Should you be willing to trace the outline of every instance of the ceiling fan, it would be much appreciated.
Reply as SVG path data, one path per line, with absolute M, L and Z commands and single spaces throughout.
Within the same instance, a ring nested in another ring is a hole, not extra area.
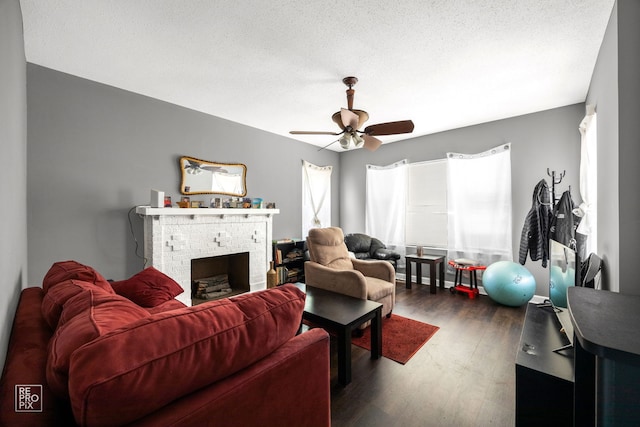
M 353 144 L 357 148 L 364 147 L 374 152 L 382 143 L 376 136 L 392 135 L 397 134 L 411 133 L 414 128 L 413 122 L 409 120 L 391 122 L 376 124 L 368 126 L 362 131 L 358 130 L 369 118 L 368 113 L 362 110 L 353 109 L 353 103 L 355 91 L 352 87 L 358 82 L 357 77 L 345 77 L 342 81 L 348 88 L 346 92 L 347 97 L 348 109 L 341 108 L 341 110 L 332 115 L 332 120 L 343 130 L 339 132 L 313 131 L 290 131 L 290 134 L 311 135 L 342 135 L 340 138 L 321 148 L 320 150 L 328 147 L 338 141 L 343 149 L 347 149 Z

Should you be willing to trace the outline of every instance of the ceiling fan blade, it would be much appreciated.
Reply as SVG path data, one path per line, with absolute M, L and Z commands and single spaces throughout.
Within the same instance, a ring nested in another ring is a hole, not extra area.
M 355 113 L 352 111 L 347 109 L 341 108 L 341 120 L 345 127 L 349 126 L 354 130 L 358 128 L 359 120 L 359 116 Z
M 366 134 L 365 133 L 362 137 L 364 140 L 364 148 L 365 148 L 371 151 L 374 151 L 378 149 L 382 143 L 380 140 L 370 135 Z
M 325 131 L 291 131 L 288 133 L 292 134 L 311 135 L 339 135 L 343 132 L 338 133 Z
M 368 126 L 364 129 L 364 133 L 368 135 L 377 135 L 375 136 L 410 133 L 414 130 L 414 123 L 410 120 L 406 120 L 404 121 L 400 121 L 376 124 Z

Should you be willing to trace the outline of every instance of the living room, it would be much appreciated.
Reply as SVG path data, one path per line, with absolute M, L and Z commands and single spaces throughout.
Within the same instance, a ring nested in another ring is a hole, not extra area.
M 599 152 L 599 235 L 598 252 L 605 260 L 603 288 L 630 294 L 640 294 L 640 286 L 635 283 L 633 252 L 640 238 L 637 215 L 640 197 L 635 187 L 640 174 L 635 164 L 640 155 L 636 137 L 640 133 L 638 84 L 640 32 L 635 23 L 640 19 L 640 6 L 633 0 L 616 0 L 585 100 L 570 105 L 385 144 L 374 153 L 358 149 L 341 153 L 313 146 L 176 105 L 30 63 L 25 60 L 19 1 L 1 0 L 0 38 L 9 42 L 0 46 L 1 126 L 3 130 L 1 186 L 6 205 L 3 217 L 0 269 L 4 276 L 0 306 L 2 317 L 0 362 L 4 362 L 4 354 L 20 289 L 38 284 L 53 262 L 75 258 L 96 268 L 110 279 L 127 278 L 144 267 L 129 229 L 128 212 L 133 206 L 148 204 L 150 188 L 162 189 L 175 199 L 179 197 L 177 160 L 182 154 L 220 162 L 246 163 L 248 195 L 275 202 L 281 214 L 274 216 L 274 237 L 300 237 L 301 158 L 318 165 L 332 165 L 332 219 L 347 232 L 364 231 L 365 164 L 385 165 L 406 158 L 413 162 L 441 159 L 450 151 L 477 153 L 509 141 L 512 145 L 513 230 L 514 246 L 519 243 L 520 227 L 531 204 L 531 192 L 535 183 L 546 176 L 547 169 L 568 171 L 563 185 L 579 188 L 580 137 L 578 127 L 588 105 L 597 105 Z M 537 295 L 545 295 L 545 270 L 537 265 L 530 265 L 538 283 Z M 140 240 L 142 231 L 141 219 L 134 218 L 134 233 Z M 336 82 L 336 91 L 341 92 L 339 78 Z M 303 93 L 305 88 L 291 88 Z

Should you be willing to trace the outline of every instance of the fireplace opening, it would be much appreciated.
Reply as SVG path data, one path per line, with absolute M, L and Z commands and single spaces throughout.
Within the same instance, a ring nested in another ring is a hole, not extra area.
M 250 291 L 249 272 L 249 252 L 238 253 L 211 257 L 200 258 L 191 260 L 192 305 L 240 294 Z

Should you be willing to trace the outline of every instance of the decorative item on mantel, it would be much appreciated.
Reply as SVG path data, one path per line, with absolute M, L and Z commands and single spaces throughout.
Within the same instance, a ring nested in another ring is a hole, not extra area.
M 151 189 L 150 194 L 150 206 L 152 207 L 159 208 L 164 206 L 164 191 L 154 190 L 156 189 Z
M 190 197 L 186 196 L 183 196 L 179 202 L 176 202 L 177 205 L 181 208 L 189 208 L 190 206 Z
M 208 203 L 206 200 L 192 200 L 190 196 L 181 196 L 180 200 L 174 203 L 180 208 L 208 208 L 219 209 L 223 208 L 244 209 L 275 209 L 277 205 L 273 202 L 264 203 L 262 198 L 235 198 L 237 197 L 227 198 L 215 197 L 210 199 Z M 154 202 L 152 193 L 152 203 L 150 206 L 154 208 L 160 207 L 171 208 L 173 203 L 171 196 L 160 195 L 156 195 L 157 200 Z

